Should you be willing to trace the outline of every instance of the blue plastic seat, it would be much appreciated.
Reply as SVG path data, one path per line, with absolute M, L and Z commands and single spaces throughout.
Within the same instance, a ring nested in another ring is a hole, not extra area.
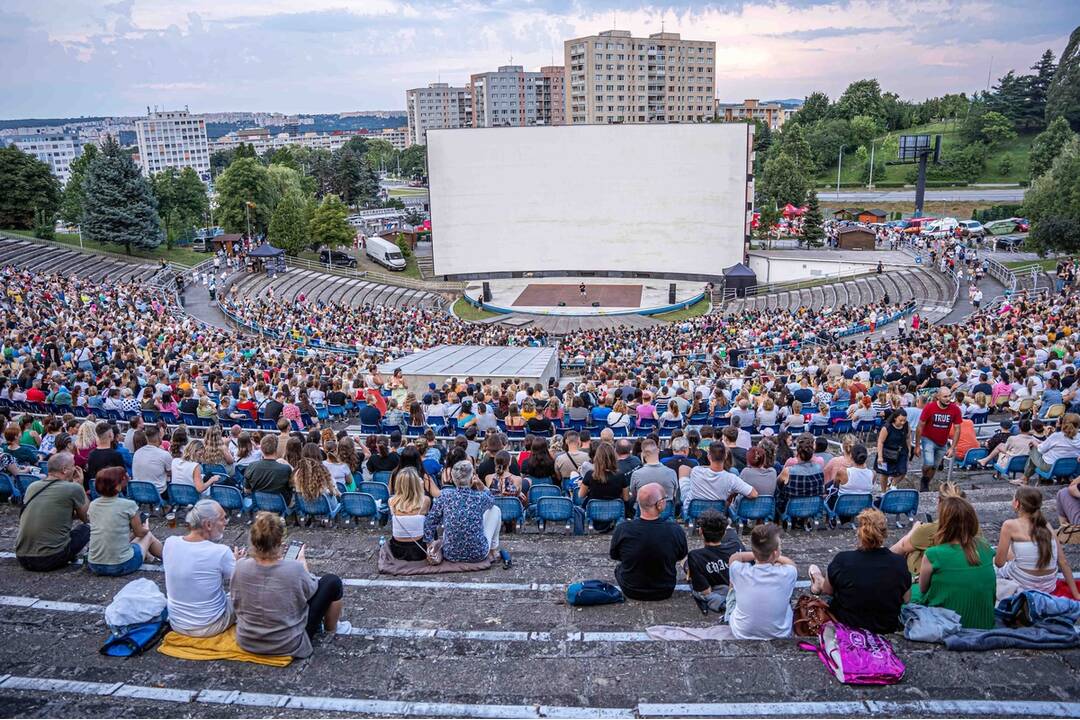
M 275 513 L 287 518 L 292 512 L 286 504 L 283 495 L 276 493 L 255 491 L 253 501 L 253 507 L 255 511 L 263 511 Z
M 381 471 L 373 473 L 373 481 L 381 483 L 388 486 L 392 476 L 392 471 Z
M 550 497 L 561 497 L 563 494 L 560 488 L 551 484 L 544 483 L 542 484 L 535 484 L 528 490 L 528 499 L 530 507 L 535 507 L 540 499 Z
M 213 476 L 221 476 L 232 481 L 232 476 L 224 465 L 218 464 L 208 464 L 201 464 L 202 479 L 205 481 Z
M 0 473 L 0 498 L 14 501 L 21 496 L 21 495 L 12 478 L 5 473 Z
M 238 517 L 251 508 L 252 502 L 251 498 L 246 498 L 240 490 L 235 487 L 215 483 L 210 490 L 210 496 L 222 506 L 226 513 L 236 512 Z
M 316 411 L 316 417 L 321 420 L 325 420 L 329 419 L 329 412 L 327 406 L 322 404 L 315 404 L 314 407 Z
M 675 507 L 676 505 L 673 501 L 669 500 L 665 503 L 664 507 L 659 516 L 658 520 L 675 521 Z M 640 509 L 636 502 L 634 505 L 635 511 L 635 518 L 640 518 Z
M 167 492 L 170 504 L 178 507 L 191 506 L 198 502 L 201 496 L 194 486 L 177 483 L 169 483 Z
M 346 410 L 344 405 L 338 405 L 328 404 L 327 409 L 329 416 L 336 417 L 340 417 L 345 416 Z
M 506 432 L 508 440 L 522 440 L 525 438 L 526 432 L 525 428 L 520 428 L 514 429 L 508 428 Z
M 495 506 L 499 508 L 504 522 L 515 522 L 519 527 L 523 524 L 524 518 L 524 509 L 519 499 L 512 496 L 497 496 L 493 498 Z
M 877 424 L 875 420 L 861 420 L 856 423 L 854 427 L 854 433 L 861 435 L 866 435 L 873 432 L 877 428 Z
M 143 481 L 133 481 L 127 483 L 126 494 L 128 498 L 140 505 L 148 505 L 152 507 L 163 507 L 164 503 L 157 489 L 152 483 Z
M 362 492 L 346 492 L 340 498 L 341 506 L 339 514 L 346 518 L 346 524 L 355 519 L 369 518 L 373 526 L 379 514 L 375 499 L 370 494 Z
M 572 520 L 575 509 L 571 499 L 564 497 L 541 497 L 536 505 L 536 517 L 540 531 L 545 531 L 547 522 L 565 522 L 568 530 L 571 529 Z
M 989 414 L 989 410 L 981 412 L 973 413 L 971 417 L 972 422 L 976 425 L 985 424 L 988 420 Z
M 812 496 L 810 497 L 802 497 L 790 498 L 785 509 L 781 515 L 781 520 L 789 524 L 798 519 L 812 520 L 816 528 L 824 512 L 824 502 L 820 496 Z M 811 529 L 808 524 L 807 529 Z
M 917 513 L 921 494 L 915 489 L 894 489 L 888 491 L 881 496 L 879 503 L 879 508 L 883 514 L 897 516 L 897 526 L 903 526 L 899 519 L 901 515 L 906 516 L 910 522 Z
M 852 424 L 850 420 L 846 419 L 841 419 L 839 420 L 833 421 L 830 432 L 834 434 L 846 434 L 852 432 Z
M 720 500 L 714 500 L 692 499 L 688 507 L 685 520 L 688 527 L 693 527 L 694 523 L 701 514 L 711 509 L 723 513 L 727 513 L 727 502 Z
M 377 435 L 381 433 L 381 426 L 377 424 L 369 424 L 361 423 L 361 434 L 366 435 Z
M 1067 482 L 1078 473 L 1078 465 L 1077 458 L 1073 457 L 1059 458 L 1054 462 L 1049 470 L 1045 471 L 1037 467 L 1035 469 L 1035 473 L 1039 478 L 1054 482 L 1059 479 L 1063 480 Z
M 295 496 L 296 511 L 299 516 L 311 518 L 326 518 L 331 523 L 342 508 L 340 504 L 332 511 L 326 496 L 321 494 L 313 501 L 306 501 L 298 492 Z
M 381 502 L 383 508 L 387 507 L 390 495 L 388 486 L 385 482 L 375 481 L 367 481 L 359 483 L 358 487 L 358 491 L 371 495 L 377 502 Z
M 197 416 L 193 413 L 186 413 L 180 412 L 180 421 L 184 424 L 190 427 L 194 427 L 198 425 L 198 420 Z
M 843 494 L 837 496 L 836 501 L 831 509 L 826 505 L 826 510 L 832 523 L 842 522 L 855 517 L 863 510 L 873 506 L 873 496 L 869 493 L 863 494 Z
M 22 474 L 14 476 L 15 487 L 18 489 L 20 497 L 25 497 L 28 489 L 32 484 L 41 478 L 35 475 Z
M 427 429 L 427 425 L 408 425 L 406 429 L 406 436 L 411 437 L 418 437 L 422 436 Z
M 626 506 L 622 500 L 614 499 L 603 500 L 588 500 L 585 509 L 589 529 L 593 529 L 595 523 L 617 523 L 625 519 Z
M 144 422 L 150 424 L 156 424 L 160 417 L 159 413 L 155 410 L 145 409 L 141 411 L 141 415 Z
M 984 448 L 974 448 L 967 451 L 961 461 L 956 467 L 963 470 L 978 468 L 977 461 L 988 456 L 988 451 Z
M 613 437 L 618 438 L 625 438 L 629 436 L 629 432 L 628 428 L 624 426 L 618 427 L 612 427 Z
M 999 474 L 1013 477 L 1024 470 L 1028 458 L 1028 454 L 1011 457 L 1006 468 L 997 463 L 994 464 L 994 468 Z
M 775 500 L 773 496 L 760 495 L 752 499 L 743 497 L 729 508 L 729 513 L 734 521 L 741 525 L 759 521 L 771 522 L 775 516 Z

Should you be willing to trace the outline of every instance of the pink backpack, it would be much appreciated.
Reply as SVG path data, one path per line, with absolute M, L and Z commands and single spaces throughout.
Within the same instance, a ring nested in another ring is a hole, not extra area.
M 803 642 L 798 645 L 802 649 L 816 651 L 821 660 L 841 683 L 857 685 L 886 685 L 898 683 L 904 676 L 905 666 L 895 654 L 889 640 L 863 629 L 852 628 L 836 622 L 826 622 L 819 630 L 818 643 Z

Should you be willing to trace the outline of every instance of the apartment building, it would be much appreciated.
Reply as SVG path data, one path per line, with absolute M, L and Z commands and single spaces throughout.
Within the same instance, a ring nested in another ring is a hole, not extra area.
M 472 100 L 472 127 L 530 126 L 564 124 L 564 68 L 560 66 L 543 67 L 539 72 L 526 72 L 521 65 L 500 66 L 496 71 L 474 74 L 469 78 Z
M 209 148 L 204 117 L 190 115 L 187 110 L 155 112 L 146 118 L 138 120 L 135 124 L 140 166 L 144 174 L 149 175 L 173 167 L 179 169 L 191 167 L 207 182 L 210 178 Z
M 568 40 L 564 43 L 565 72 L 566 122 L 570 124 L 622 123 L 704 122 L 712 119 L 715 111 L 715 41 L 683 40 L 679 33 L 655 33 L 646 38 L 634 38 L 629 31 L 609 30 L 596 35 Z
M 70 164 L 82 154 L 82 145 L 76 135 L 62 134 L 45 132 L 43 127 L 43 132 L 8 136 L 0 138 L 0 143 L 13 145 L 23 152 L 34 156 L 48 165 L 61 184 L 66 184 L 70 176 Z
M 763 103 L 756 99 L 746 99 L 741 103 L 716 103 L 716 115 L 718 119 L 727 122 L 734 122 L 755 119 L 766 123 L 770 130 L 776 130 L 782 127 L 785 121 L 796 111 L 792 108 L 787 108 L 779 103 Z
M 281 133 L 271 135 L 267 128 L 245 128 L 212 140 L 209 142 L 211 152 L 233 149 L 242 144 L 251 145 L 258 154 L 288 146 L 297 146 L 334 151 L 341 147 L 354 137 L 388 140 L 396 149 L 402 150 L 408 147 L 408 132 L 406 128 L 389 128 L 376 131 L 340 131 L 324 133 L 310 132 L 297 134 Z
M 409 144 L 426 144 L 426 130 L 433 128 L 455 128 L 472 126 L 472 106 L 470 87 L 453 87 L 446 83 L 432 83 L 427 87 L 406 90 Z

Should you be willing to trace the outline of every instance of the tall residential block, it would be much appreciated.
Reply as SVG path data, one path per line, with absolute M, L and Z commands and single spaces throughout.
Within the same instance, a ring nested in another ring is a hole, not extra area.
M 543 67 L 539 72 L 526 72 L 521 65 L 500 66 L 496 71 L 473 74 L 470 79 L 472 99 L 472 127 L 534 126 L 563 124 L 564 118 L 563 68 L 558 66 Z
M 61 183 L 65 185 L 70 177 L 70 165 L 82 152 L 82 145 L 76 135 L 57 133 L 41 132 L 37 133 L 0 137 L 0 145 L 10 144 L 46 163 Z
M 715 41 L 682 40 L 679 33 L 655 33 L 646 38 L 634 38 L 629 31 L 611 30 L 592 36 L 566 40 L 564 46 L 566 77 L 566 120 L 568 124 L 703 122 L 711 120 L 714 114 L 715 94 Z
M 472 127 L 472 101 L 469 87 L 453 87 L 446 83 L 432 83 L 428 87 L 406 90 L 409 144 L 426 144 L 426 133 L 427 129 Z
M 191 116 L 187 110 L 155 112 L 135 122 L 140 165 L 144 174 L 149 175 L 170 168 L 192 167 L 205 182 L 210 180 L 210 160 L 205 121 L 203 117 Z

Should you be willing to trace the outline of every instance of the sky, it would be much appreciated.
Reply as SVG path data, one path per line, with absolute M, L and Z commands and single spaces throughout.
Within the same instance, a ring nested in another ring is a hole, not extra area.
M 851 81 L 875 76 L 884 88 L 914 100 L 947 92 L 980 90 L 1009 69 L 1026 70 L 1047 47 L 1060 54 L 1080 16 L 1076 0 L 803 0 L 647 3 L 606 0 L 108 0 L 2 0 L 0 10 L 0 118 L 143 114 L 148 106 L 189 107 L 192 112 L 251 111 L 326 113 L 361 110 L 404 110 L 406 90 L 438 81 L 464 85 L 470 75 L 513 62 L 529 69 L 562 61 L 563 41 L 615 27 L 641 37 L 662 30 L 717 43 L 717 96 L 723 101 L 800 97 L 819 89 L 835 99 Z

